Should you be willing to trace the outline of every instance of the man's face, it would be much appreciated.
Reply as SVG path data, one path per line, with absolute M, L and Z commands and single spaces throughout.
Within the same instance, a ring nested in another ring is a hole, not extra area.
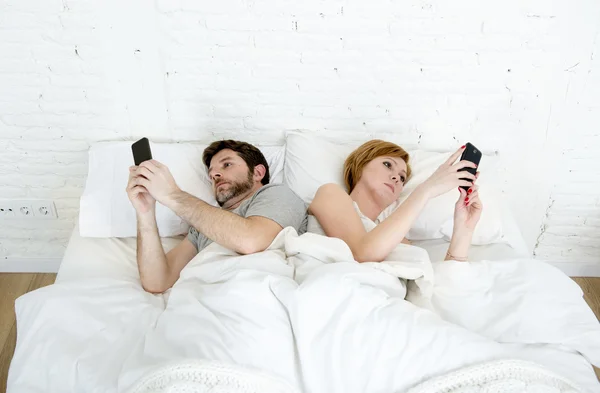
M 219 206 L 223 207 L 228 201 L 243 194 L 247 193 L 253 188 L 254 184 L 253 174 L 249 169 L 245 161 L 235 152 L 229 149 L 225 149 L 220 151 L 212 158 L 208 172 L 209 177 L 212 181 L 214 193 Z

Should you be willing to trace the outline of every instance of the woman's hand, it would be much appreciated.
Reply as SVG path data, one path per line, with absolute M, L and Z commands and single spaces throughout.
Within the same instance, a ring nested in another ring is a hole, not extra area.
M 475 228 L 480 219 L 483 207 L 478 192 L 478 186 L 475 184 L 467 191 L 459 187 L 460 195 L 455 205 L 454 218 L 454 224 L 453 233 L 468 233 L 472 234 L 475 230 Z M 478 177 L 479 173 L 475 176 Z
M 462 147 L 457 151 L 444 163 L 420 186 L 426 193 L 429 198 L 433 198 L 445 193 L 454 188 L 465 186 L 469 187 L 472 185 L 471 181 L 465 179 L 475 180 L 476 176 L 466 171 L 459 171 L 460 169 L 467 168 L 476 168 L 477 166 L 472 162 L 464 160 L 455 164 L 455 161 L 459 158 L 465 148 Z
M 452 236 L 445 260 L 468 261 L 468 253 L 476 226 L 481 216 L 483 206 L 479 197 L 477 185 L 473 184 L 471 188 L 467 191 L 459 187 L 460 195 L 455 206 L 454 217 L 454 224 Z

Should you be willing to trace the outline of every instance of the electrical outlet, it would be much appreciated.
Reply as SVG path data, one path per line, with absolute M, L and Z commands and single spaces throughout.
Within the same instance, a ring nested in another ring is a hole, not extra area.
M 56 219 L 57 215 L 55 206 L 53 202 L 49 200 L 41 200 L 37 201 L 32 201 L 33 214 L 37 218 L 52 219 Z
M 0 219 L 4 219 L 13 218 L 15 217 L 15 214 L 13 205 L 10 201 L 4 200 L 0 200 Z
M 53 202 L 49 200 L 0 200 L 0 219 L 14 219 L 18 220 L 25 219 L 56 219 L 57 215 L 55 206 Z
M 14 204 L 16 217 L 21 218 L 32 218 L 33 216 L 33 209 L 31 205 L 30 201 L 15 201 Z

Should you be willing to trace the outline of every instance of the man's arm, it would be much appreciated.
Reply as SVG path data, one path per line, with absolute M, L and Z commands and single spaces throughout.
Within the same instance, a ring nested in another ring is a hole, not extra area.
M 130 167 L 128 184 L 126 190 L 128 197 L 136 211 L 137 225 L 137 246 L 136 257 L 142 285 L 145 290 L 152 293 L 161 293 L 171 287 L 179 277 L 181 270 L 197 253 L 196 247 L 187 238 L 165 255 L 160 239 L 156 221 L 155 210 L 156 201 L 145 187 L 139 184 L 141 178 L 134 167 Z
M 179 277 L 181 271 L 197 253 L 195 246 L 187 239 L 184 240 L 165 255 L 160 238 L 155 217 L 154 212 L 150 212 L 143 214 L 137 213 L 137 220 L 138 225 L 137 234 L 137 262 L 143 289 L 152 293 L 161 293 L 172 287 Z
M 283 227 L 277 222 L 268 218 L 263 214 L 249 214 L 247 219 L 234 213 L 214 207 L 180 189 L 166 166 L 154 160 L 150 160 L 141 164 L 136 170 L 141 176 L 137 177 L 135 184 L 145 187 L 155 199 L 170 209 L 211 240 L 242 254 L 247 254 L 262 251 L 267 248 Z
M 160 239 L 154 212 L 149 212 L 144 214 L 137 214 L 137 263 L 140 275 L 142 286 L 146 291 L 153 293 L 161 293 L 164 286 L 164 279 L 168 273 L 168 267 L 166 257 Z
M 234 213 L 212 206 L 197 198 L 183 191 L 179 190 L 171 195 L 165 202 L 166 206 L 208 238 L 215 242 L 240 254 L 249 254 L 265 250 L 283 228 L 273 220 L 260 216 L 242 217 Z

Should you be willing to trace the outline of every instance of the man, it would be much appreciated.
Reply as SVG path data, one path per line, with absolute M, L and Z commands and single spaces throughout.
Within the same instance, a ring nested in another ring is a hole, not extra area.
M 306 205 L 291 189 L 282 184 L 271 185 L 267 162 L 260 150 L 248 143 L 231 140 L 213 142 L 203 153 L 203 161 L 207 167 L 219 209 L 179 189 L 168 168 L 155 160 L 145 161 L 138 166 L 131 167 L 127 189 L 128 196 L 136 211 L 137 221 L 137 261 L 143 288 L 150 293 L 161 293 L 172 287 L 179 277 L 181 271 L 194 256 L 213 241 L 241 254 L 249 254 L 265 250 L 284 227 L 292 226 L 300 233 L 305 232 L 307 224 Z M 158 232 L 155 214 L 156 201 L 169 208 L 191 225 L 187 238 L 165 255 Z

